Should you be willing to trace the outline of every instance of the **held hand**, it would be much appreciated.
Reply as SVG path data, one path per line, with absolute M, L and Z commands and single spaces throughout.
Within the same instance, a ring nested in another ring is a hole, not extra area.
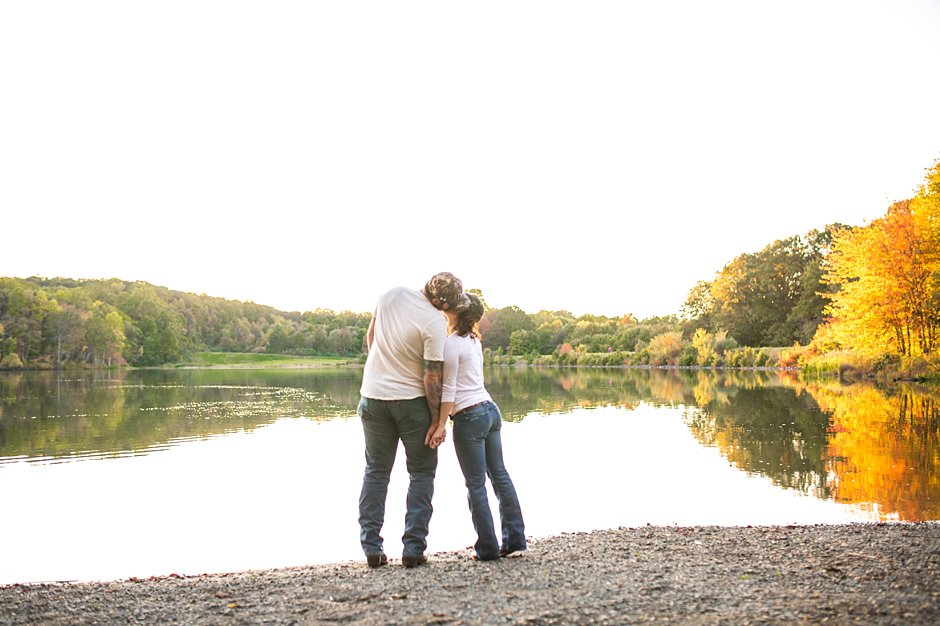
M 433 449 L 436 449 L 446 438 L 446 429 L 444 425 L 439 426 L 435 425 L 432 425 L 427 434 L 424 443 Z
M 424 442 L 425 446 L 430 446 L 432 438 L 433 438 L 439 426 L 435 423 L 432 423 L 427 432 Z

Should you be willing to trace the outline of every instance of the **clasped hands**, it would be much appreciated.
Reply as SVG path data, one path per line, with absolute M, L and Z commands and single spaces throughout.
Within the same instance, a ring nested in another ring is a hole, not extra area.
M 444 425 L 438 426 L 437 424 L 433 424 L 428 431 L 425 438 L 425 445 L 429 446 L 430 448 L 435 449 L 443 443 L 446 438 L 446 428 Z

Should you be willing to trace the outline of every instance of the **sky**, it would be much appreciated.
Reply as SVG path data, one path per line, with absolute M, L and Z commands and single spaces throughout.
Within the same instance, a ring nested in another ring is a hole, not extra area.
M 831 223 L 861 225 L 882 215 L 892 201 L 911 197 L 940 153 L 940 0 L 687 0 L 599 2 L 268 2 L 184 0 L 149 3 L 86 0 L 0 3 L 0 276 L 114 277 L 292 310 L 371 311 L 379 294 L 396 285 L 419 287 L 437 271 L 452 271 L 470 288 L 481 289 L 489 306 L 643 317 L 678 313 L 690 289 L 741 254 Z

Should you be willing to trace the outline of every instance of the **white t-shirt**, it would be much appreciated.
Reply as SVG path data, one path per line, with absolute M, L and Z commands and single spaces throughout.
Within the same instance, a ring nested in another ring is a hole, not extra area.
M 380 400 L 407 400 L 425 396 L 424 377 L 424 361 L 443 361 L 443 347 L 446 336 L 446 322 L 442 313 L 436 309 L 421 292 L 404 287 L 395 287 L 379 298 L 374 315 L 374 339 L 367 358 L 360 392 L 364 397 Z
M 481 341 L 470 337 L 453 334 L 447 337 L 444 347 L 442 402 L 455 402 L 454 413 L 478 403 L 492 400 L 484 386 L 483 363 L 483 355 Z

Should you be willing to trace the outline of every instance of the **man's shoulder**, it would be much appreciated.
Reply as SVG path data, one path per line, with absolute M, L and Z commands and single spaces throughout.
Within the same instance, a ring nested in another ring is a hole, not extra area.
M 404 286 L 396 286 L 388 290 L 380 296 L 380 301 L 402 298 L 403 297 L 409 297 L 417 293 L 415 290 Z
M 416 313 L 421 313 L 431 316 L 439 316 L 440 314 L 420 291 L 406 287 L 396 287 L 389 290 L 379 298 L 379 307 L 394 307 L 404 310 L 409 310 Z
M 393 287 L 382 294 L 379 298 L 376 307 L 376 311 L 387 310 L 393 310 L 402 308 L 412 306 L 415 301 L 413 290 L 403 287 Z

